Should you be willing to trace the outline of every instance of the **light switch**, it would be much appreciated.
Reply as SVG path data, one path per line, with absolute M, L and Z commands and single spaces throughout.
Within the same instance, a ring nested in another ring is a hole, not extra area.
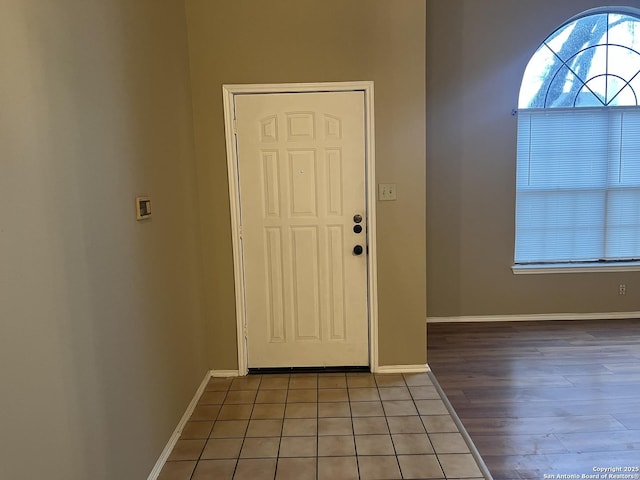
M 146 219 L 151 217 L 151 202 L 149 197 L 144 196 L 136 197 L 136 219 L 141 220 Z
M 378 184 L 378 201 L 394 201 L 397 199 L 396 190 L 396 184 L 386 184 L 388 183 L 382 184 Z

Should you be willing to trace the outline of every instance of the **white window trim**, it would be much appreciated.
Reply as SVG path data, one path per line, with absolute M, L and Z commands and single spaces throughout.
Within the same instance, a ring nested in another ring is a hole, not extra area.
M 619 272 L 625 272 L 640 271 L 640 261 L 630 261 L 628 262 L 605 262 L 598 264 L 589 262 L 581 263 L 534 264 L 515 264 L 511 267 L 513 274 L 519 275 L 524 274 L 550 274 L 573 273 Z

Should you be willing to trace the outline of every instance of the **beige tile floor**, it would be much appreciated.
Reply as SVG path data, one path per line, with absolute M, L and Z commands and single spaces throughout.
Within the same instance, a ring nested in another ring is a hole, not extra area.
M 159 480 L 310 480 L 483 479 L 482 473 L 462 435 L 428 374 L 402 374 L 334 373 L 252 375 L 238 378 L 212 378 L 159 476 Z

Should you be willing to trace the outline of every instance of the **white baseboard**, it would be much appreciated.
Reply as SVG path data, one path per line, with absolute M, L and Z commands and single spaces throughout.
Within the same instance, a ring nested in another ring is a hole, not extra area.
M 210 379 L 213 375 L 213 371 L 208 371 L 197 390 L 164 449 L 154 467 L 149 475 L 147 480 L 156 480 L 158 477 L 167 460 L 180 436 L 185 425 L 191 416 Z
M 417 365 L 398 365 L 380 366 L 376 369 L 375 373 L 383 374 L 394 373 L 427 373 L 430 371 L 428 365 L 424 364 L 419 364 Z
M 489 322 L 506 322 L 529 321 L 575 320 L 590 320 L 627 319 L 640 318 L 640 312 L 617 312 L 595 313 L 568 313 L 546 314 L 530 314 L 508 315 L 493 315 L 471 316 L 443 317 L 427 317 L 427 323 L 466 323 Z
M 236 377 L 240 376 L 239 371 L 237 370 L 212 370 L 211 372 L 211 376 L 217 378 Z

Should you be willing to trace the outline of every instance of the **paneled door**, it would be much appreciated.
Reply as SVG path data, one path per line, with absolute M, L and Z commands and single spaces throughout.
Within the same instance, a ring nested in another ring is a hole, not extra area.
M 248 367 L 362 366 L 369 365 L 367 301 L 367 270 L 365 172 L 365 131 L 364 92 L 339 92 L 236 95 L 235 107 L 240 203 L 240 226 L 243 263 Z

